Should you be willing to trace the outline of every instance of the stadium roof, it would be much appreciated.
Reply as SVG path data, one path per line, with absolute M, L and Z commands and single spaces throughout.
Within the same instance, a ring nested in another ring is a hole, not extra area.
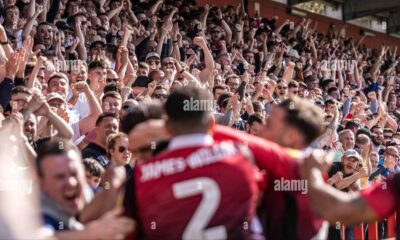
M 400 33 L 400 0 L 325 0 L 324 2 L 335 4 L 341 4 L 343 11 L 343 20 L 347 21 L 362 17 L 371 16 L 383 17 L 387 22 L 387 33 L 390 34 Z M 288 5 L 291 6 L 301 3 L 309 2 L 311 0 L 288 0 Z

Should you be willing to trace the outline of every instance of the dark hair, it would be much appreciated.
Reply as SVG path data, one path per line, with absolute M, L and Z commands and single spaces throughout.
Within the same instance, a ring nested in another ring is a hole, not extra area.
M 96 121 L 95 126 L 99 126 L 103 120 L 105 118 L 109 117 L 114 118 L 118 120 L 118 118 L 116 114 L 111 112 L 102 112 L 104 113 L 100 114 Z
M 338 88 L 336 87 L 330 87 L 327 91 L 328 95 L 329 95 L 333 92 L 338 90 Z
M 326 87 L 332 82 L 334 82 L 334 80 L 330 79 L 327 79 L 323 80 L 320 84 L 321 87 L 324 91 Z
M 217 89 L 228 90 L 229 87 L 227 85 L 223 84 L 217 84 L 213 87 L 212 92 L 212 93 L 214 96 Z
M 163 106 L 158 102 L 141 102 L 139 105 L 132 110 L 127 113 L 125 117 L 121 120 L 121 131 L 122 131 L 127 134 L 137 125 L 150 119 L 161 119 L 163 115 L 164 111 Z
M 347 121 L 345 125 L 345 129 L 349 129 L 358 128 L 359 126 L 359 124 L 353 121 Z
M 296 98 L 292 99 L 287 99 L 282 102 L 277 106 L 285 110 L 285 122 L 290 126 L 298 130 L 302 134 L 307 145 L 311 143 L 323 133 L 324 129 L 323 123 L 324 121 L 322 110 L 312 103 L 306 100 Z
M 104 167 L 96 160 L 92 158 L 85 158 L 84 160 L 83 158 L 83 163 L 85 170 L 85 171 L 89 172 L 91 176 L 102 177 L 105 171 Z
M 221 94 L 217 100 L 217 104 L 219 107 L 220 108 L 225 108 L 227 103 L 225 104 L 224 105 L 225 100 L 226 100 L 233 96 L 233 94 L 229 92 L 227 92 L 222 94 Z
M 76 152 L 79 157 L 80 153 L 77 147 L 68 141 L 61 140 L 59 141 L 47 141 L 42 144 L 41 144 L 40 148 L 37 149 L 37 154 L 36 161 L 37 171 L 39 176 L 43 176 L 42 163 L 43 159 L 48 156 L 51 155 L 65 155 L 71 150 Z
M 17 86 L 13 88 L 11 92 L 11 95 L 14 95 L 18 93 L 23 93 L 28 95 L 32 95 L 32 94 L 29 90 L 29 89 L 24 86 Z
M 288 88 L 298 88 L 299 87 L 299 83 L 297 81 L 291 80 L 288 84 Z
M 109 97 L 118 99 L 122 100 L 122 99 L 121 95 L 118 92 L 112 91 L 105 93 L 101 99 L 102 102 L 107 98 Z
M 202 133 L 207 131 L 212 117 L 212 104 L 213 102 L 210 94 L 206 91 L 202 89 L 190 87 L 182 87 L 170 94 L 165 104 L 165 108 L 168 119 L 167 125 L 172 133 L 173 134 L 177 135 L 193 133 Z
M 108 84 L 104 87 L 103 92 L 105 94 L 109 93 L 110 92 L 115 92 L 121 94 L 122 87 L 121 83 L 117 82 L 109 82 L 111 83 L 106 83 Z
M 89 63 L 88 68 L 89 71 L 93 69 L 98 68 L 106 69 L 106 68 L 105 64 L 101 61 L 91 61 L 93 62 Z
M 257 113 L 250 115 L 247 121 L 247 123 L 251 126 L 255 123 L 253 122 L 257 122 L 261 124 L 264 124 L 264 117 L 261 115 Z

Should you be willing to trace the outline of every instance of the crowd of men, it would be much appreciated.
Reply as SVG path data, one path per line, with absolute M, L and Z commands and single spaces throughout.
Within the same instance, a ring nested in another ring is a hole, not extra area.
M 194 0 L 99 0 L 4 0 L 0 8 L 3 21 L 0 27 L 0 152 L 1 180 L 15 170 L 25 172 L 38 190 L 36 209 L 40 216 L 39 224 L 47 233 L 61 239 L 341 239 L 354 239 L 353 225 L 379 219 L 379 238 L 387 237 L 388 230 L 387 217 L 398 210 L 400 191 L 400 166 L 398 162 L 400 146 L 400 68 L 396 46 L 382 45 L 380 49 L 369 49 L 363 43 L 365 35 L 355 39 L 346 36 L 346 27 L 339 29 L 331 25 L 328 32 L 318 32 L 318 23 L 308 18 L 296 23 L 273 16 L 250 16 L 245 5 L 216 7 L 207 5 L 199 7 Z

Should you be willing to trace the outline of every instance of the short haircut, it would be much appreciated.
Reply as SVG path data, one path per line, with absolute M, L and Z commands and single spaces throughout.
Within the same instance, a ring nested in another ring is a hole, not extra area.
M 92 158 L 85 158 L 84 160 L 83 158 L 83 163 L 85 171 L 89 172 L 91 176 L 100 177 L 102 177 L 105 172 L 105 170 L 103 166 L 96 160 Z
M 376 129 L 384 130 L 378 125 L 373 125 L 375 126 L 371 127 L 371 132 L 372 132 Z
M 29 96 L 32 95 L 32 94 L 29 89 L 24 86 L 17 86 L 13 88 L 11 92 L 11 95 L 14 95 L 19 93 L 23 93 L 29 95 Z
M 277 107 L 284 109 L 286 113 L 285 116 L 285 122 L 290 126 L 298 130 L 302 134 L 305 141 L 307 145 L 311 143 L 321 135 L 324 131 L 324 124 L 323 126 L 324 119 L 323 115 L 322 110 L 312 103 L 306 100 L 298 98 L 291 99 L 287 99 L 281 102 Z
M 260 124 L 264 124 L 264 117 L 261 115 L 257 113 L 250 115 L 247 121 L 247 123 L 251 126 L 255 123 L 253 122 L 258 122 Z
M 233 96 L 233 94 L 229 92 L 228 92 L 221 94 L 217 100 L 217 104 L 220 108 L 224 108 L 226 107 L 226 103 L 224 106 L 225 99 L 226 100 Z
M 199 88 L 189 87 L 183 87 L 176 90 L 171 94 L 169 96 L 165 104 L 165 108 L 168 119 L 167 124 L 173 135 L 178 135 L 185 134 L 206 132 L 212 118 L 212 107 L 213 101 L 209 92 Z
M 297 81 L 291 80 L 288 84 L 288 88 L 298 88 L 299 87 L 299 83 Z
M 356 145 L 362 144 L 362 145 L 366 144 L 370 142 L 370 138 L 366 135 L 364 134 L 361 134 L 357 135 L 355 142 L 356 142 Z
M 160 119 L 163 117 L 164 111 L 163 107 L 161 103 L 153 101 L 154 102 L 142 102 L 136 107 L 132 110 L 128 112 L 121 122 L 121 129 L 124 133 L 129 134 L 130 131 L 140 123 L 144 122 L 150 119 Z
M 330 87 L 327 91 L 328 95 L 335 91 L 338 91 L 338 88 L 336 87 Z
M 36 161 L 37 171 L 39 176 L 43 176 L 42 163 L 44 158 L 50 155 L 66 155 L 71 150 L 76 152 L 78 156 L 80 156 L 80 152 L 77 147 L 70 142 L 68 141 L 61 140 L 59 141 L 47 141 L 42 144 L 41 144 L 40 148 L 37 149 L 37 154 Z
M 49 78 L 47 82 L 47 84 L 50 84 L 51 80 L 52 80 L 56 78 L 64 79 L 68 82 L 66 83 L 69 83 L 69 80 L 67 76 L 63 73 L 60 72 L 56 72 L 52 74 Z
M 258 100 L 256 101 L 252 101 L 253 109 L 255 113 L 260 112 L 261 112 L 265 109 L 264 108 L 263 104 L 259 101 Z
M 150 70 L 149 65 L 147 63 L 143 62 L 139 62 L 138 67 L 139 68 L 143 68 L 147 70 L 148 72 Z
M 122 87 L 121 83 L 117 82 L 109 82 L 111 83 L 106 83 L 108 84 L 104 87 L 103 92 L 105 94 L 109 92 L 116 92 L 120 94 L 121 94 L 122 88 Z
M 118 120 L 118 118 L 116 114 L 111 112 L 103 112 L 97 119 L 95 125 L 95 126 L 99 126 L 103 120 L 105 118 L 109 117 L 114 118 Z
M 88 68 L 89 71 L 95 69 L 95 68 L 99 68 L 106 69 L 106 66 L 104 62 L 102 61 L 91 61 L 93 62 L 89 63 Z
M 301 87 L 305 89 L 307 89 L 307 85 L 303 82 L 300 82 L 299 85 L 299 87 Z
M 229 88 L 227 85 L 223 84 L 217 84 L 213 87 L 212 92 L 212 93 L 214 96 L 217 89 L 228 90 Z
M 121 100 L 122 100 L 122 98 L 120 94 L 121 93 L 119 93 L 115 91 L 108 91 L 110 92 L 106 92 L 101 99 L 102 103 L 106 98 L 110 97 L 111 98 L 115 98 Z
M 338 133 L 339 137 L 339 141 L 340 141 L 343 135 L 347 133 L 355 135 L 354 134 L 352 131 L 353 130 L 347 129 L 345 129 L 343 130 Z
M 345 129 L 349 129 L 358 128 L 359 126 L 359 124 L 354 121 L 347 121 L 345 125 Z

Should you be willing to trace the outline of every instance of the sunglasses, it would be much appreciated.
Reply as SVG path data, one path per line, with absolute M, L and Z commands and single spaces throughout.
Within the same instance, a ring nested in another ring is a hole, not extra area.
M 166 99 L 168 96 L 167 94 L 153 94 L 153 97 L 158 99 L 162 98 Z
M 118 149 L 119 152 L 122 153 L 128 150 L 129 149 L 124 146 L 120 146 Z
M 148 61 L 148 65 L 149 63 L 150 65 L 154 63 L 157 65 L 160 64 L 160 61 L 154 60 L 156 61 Z
M 397 155 L 386 152 L 383 154 L 394 157 L 396 160 L 398 156 Z
M 174 65 L 174 63 L 172 62 L 163 62 L 163 64 L 162 62 L 163 66 Z
M 106 81 L 107 83 L 114 82 L 118 82 L 119 80 L 119 78 L 107 78 Z
M 103 50 L 106 48 L 102 46 L 95 46 L 91 49 L 96 50 Z

